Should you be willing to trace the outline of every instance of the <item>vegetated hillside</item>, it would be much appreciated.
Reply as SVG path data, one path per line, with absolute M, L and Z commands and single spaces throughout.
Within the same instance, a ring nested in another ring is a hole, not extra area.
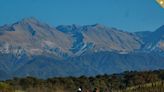
M 8 58 L 3 56 L 3 58 L 7 58 L 8 59 L 3 59 L 1 66 L 1 72 L 5 75 L 1 76 L 1 80 L 4 79 L 11 78 L 15 76 L 23 77 L 26 76 L 34 76 L 40 78 L 45 78 L 57 76 L 80 76 L 82 75 L 91 76 L 99 74 L 107 74 L 118 73 L 129 70 L 136 70 L 140 71 L 145 70 L 149 70 L 162 69 L 164 66 L 163 57 L 157 54 L 149 54 L 137 53 L 125 54 L 121 55 L 116 53 L 102 52 L 98 52 L 100 53 L 89 53 L 76 57 L 71 58 L 64 60 L 60 60 L 53 58 L 55 57 L 47 56 L 34 56 L 30 59 L 25 56 L 24 57 L 17 60 L 16 57 L 12 56 L 13 55 L 8 55 Z
M 21 91 L 22 92 L 76 92 L 79 87 L 82 87 L 82 92 L 94 92 L 95 88 L 96 89 L 98 90 L 95 92 L 163 92 L 164 90 L 164 70 L 158 70 L 156 71 L 150 71 L 138 72 L 134 71 L 128 72 L 129 71 L 122 73 L 118 74 L 106 75 L 99 75 L 92 77 L 80 76 L 82 77 L 58 77 L 50 78 L 45 80 L 32 77 L 18 78 L 14 78 L 11 80 L 2 81 L 0 84 L 0 90 L 7 90 L 4 92 L 14 92 L 17 90 Z M 6 91 L 9 90 L 11 91 Z
M 135 70 L 139 71 L 146 70 L 163 69 L 164 65 L 163 40 L 164 30 L 163 26 L 153 32 L 143 32 L 133 33 L 127 32 L 114 28 L 107 27 L 103 25 L 99 24 L 79 26 L 77 25 L 63 25 L 56 27 L 52 27 L 46 24 L 41 22 L 34 18 L 26 18 L 14 23 L 9 25 L 5 25 L 0 27 L 0 76 L 0 80 L 11 78 L 15 76 L 19 77 L 28 76 L 33 76 L 41 78 L 47 78 L 57 76 L 79 76 L 84 75 L 88 76 L 107 73 L 107 74 L 118 73 L 128 70 Z

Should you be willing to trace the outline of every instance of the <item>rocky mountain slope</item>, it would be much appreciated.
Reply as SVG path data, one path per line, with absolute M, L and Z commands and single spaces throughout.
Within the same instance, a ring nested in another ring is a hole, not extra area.
M 36 76 L 42 78 L 46 78 L 56 76 L 69 76 L 92 75 L 108 73 L 106 74 L 116 73 L 128 70 L 145 70 L 164 69 L 164 43 L 163 39 L 164 31 L 164 26 L 162 26 L 154 32 L 141 32 L 131 33 L 127 32 L 114 28 L 110 28 L 100 24 L 88 25 L 81 26 L 77 25 L 61 25 L 56 27 L 52 27 L 46 24 L 41 22 L 34 18 L 26 18 L 14 23 L 9 25 L 5 25 L 0 27 L 0 79 L 4 79 L 11 78 L 15 76 Z
M 146 31 L 148 32 L 138 32 L 136 33 L 141 39 L 144 43 L 143 44 L 141 49 L 143 49 L 149 51 L 156 51 L 163 52 L 164 50 L 164 25 L 160 27 L 155 31 L 153 32 Z

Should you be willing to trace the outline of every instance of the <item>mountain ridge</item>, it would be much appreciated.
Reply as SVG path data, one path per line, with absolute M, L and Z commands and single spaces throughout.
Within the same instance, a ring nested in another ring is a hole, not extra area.
M 98 74 L 110 73 L 115 73 L 122 72 L 128 70 L 139 70 L 137 71 L 146 70 L 151 70 L 164 68 L 164 38 L 164 26 L 162 26 L 153 32 L 139 32 L 133 33 L 120 30 L 116 28 L 111 28 L 100 24 L 86 25 L 61 25 L 56 27 L 52 27 L 47 24 L 41 22 L 35 18 L 26 18 L 10 25 L 5 25 L 0 27 L 0 74 L 5 72 L 5 77 L 8 76 L 7 78 L 11 78 L 15 76 L 36 76 L 42 78 L 46 78 L 56 76 L 75 76 L 86 75 L 90 76 Z M 0 77 L 0 79 L 4 79 L 4 76 Z

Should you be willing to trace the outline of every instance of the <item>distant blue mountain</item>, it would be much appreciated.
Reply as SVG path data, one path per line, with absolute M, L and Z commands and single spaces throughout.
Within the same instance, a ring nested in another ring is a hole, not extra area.
M 139 70 L 137 71 L 147 70 L 164 69 L 164 26 L 162 26 L 153 32 L 148 32 L 150 31 L 132 33 L 123 31 L 115 28 L 110 28 L 100 24 L 88 25 L 81 26 L 77 25 L 61 25 L 57 27 L 52 27 L 47 24 L 41 22 L 34 18 L 26 18 L 10 25 L 5 25 L 0 27 L 0 79 L 6 79 L 14 77 L 34 76 L 41 78 L 47 78 L 57 76 L 80 76 L 82 75 L 91 76 L 99 74 L 104 74 L 119 73 L 124 71 Z

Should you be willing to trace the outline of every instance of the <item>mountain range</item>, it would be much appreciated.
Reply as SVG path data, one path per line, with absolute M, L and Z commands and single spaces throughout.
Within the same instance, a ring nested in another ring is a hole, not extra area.
M 138 71 L 147 70 L 164 69 L 164 25 L 160 27 L 156 30 L 152 32 L 153 31 L 133 32 L 129 32 L 123 31 L 119 29 L 105 26 L 100 24 L 88 25 L 83 25 L 83 26 L 72 24 L 74 25 L 61 25 L 56 27 L 52 27 L 47 24 L 43 23 L 32 17 L 26 18 L 14 23 L 0 26 L 0 80 L 16 77 L 32 76 L 42 78 L 46 78 L 58 76 L 82 76 L 80 75 L 92 76 L 100 74 L 106 74 L 119 73 L 125 71 Z

